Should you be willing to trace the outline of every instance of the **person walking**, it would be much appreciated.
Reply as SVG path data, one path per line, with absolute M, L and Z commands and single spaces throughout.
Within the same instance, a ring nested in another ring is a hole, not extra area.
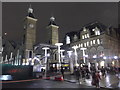
M 106 71 L 104 67 L 102 65 L 101 72 L 103 77 L 106 77 Z
M 64 69 L 61 65 L 61 73 L 64 79 Z
M 81 72 L 83 81 L 85 82 L 85 75 L 86 77 L 85 73 L 86 75 L 85 70 L 83 67 Z
M 95 74 L 95 79 L 96 87 L 99 88 L 99 86 L 100 88 L 99 83 L 101 79 L 99 72 L 98 70 Z
M 96 72 L 92 72 L 92 80 L 91 84 L 94 86 L 96 86 L 96 80 L 95 82 L 96 76 Z
M 77 67 L 75 70 L 76 80 L 78 80 L 79 85 L 80 83 L 80 71 Z

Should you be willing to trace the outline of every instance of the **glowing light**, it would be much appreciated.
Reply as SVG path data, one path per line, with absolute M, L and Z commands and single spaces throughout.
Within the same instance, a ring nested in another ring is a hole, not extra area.
M 107 59 L 108 58 L 104 56 L 103 59 Z
M 94 55 L 93 58 L 97 58 L 97 55 Z
M 118 59 L 118 57 L 116 56 L 114 56 L 114 59 Z
M 105 62 L 106 61 L 101 61 L 100 65 L 103 66 L 104 66 Z

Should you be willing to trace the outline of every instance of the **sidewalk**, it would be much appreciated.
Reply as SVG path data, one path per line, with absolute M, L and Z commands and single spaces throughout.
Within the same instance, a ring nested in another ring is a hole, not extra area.
M 120 73 L 118 76 L 114 74 L 107 74 L 107 76 L 106 77 L 102 77 L 102 79 L 100 81 L 100 87 L 103 88 L 120 88 Z M 65 73 L 65 75 L 64 80 L 69 82 L 83 85 L 95 87 L 96 86 L 92 86 L 91 84 L 92 78 L 90 75 L 90 79 L 85 79 L 85 83 L 81 78 L 79 83 L 78 80 L 77 81 L 75 75 L 70 75 L 69 73 Z

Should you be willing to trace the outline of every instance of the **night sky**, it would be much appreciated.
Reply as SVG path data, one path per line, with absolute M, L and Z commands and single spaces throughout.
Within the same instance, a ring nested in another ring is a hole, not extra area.
M 46 28 L 49 23 L 49 20 L 52 15 L 56 18 L 55 21 L 58 26 L 59 24 L 59 31 L 60 41 L 61 43 L 65 35 L 65 33 L 72 31 L 77 31 L 83 26 L 91 22 L 98 21 L 99 21 L 105 25 L 108 26 L 113 25 L 111 26 L 118 27 L 118 3 L 108 2 L 102 2 L 104 3 L 99 2 L 93 3 L 94 2 L 87 3 L 89 2 L 85 3 L 79 2 L 75 3 L 71 2 L 73 3 L 68 2 L 66 3 L 59 2 L 55 3 L 41 3 L 43 2 L 27 3 L 23 2 L 23 3 L 18 2 L 16 3 L 11 2 L 9 3 L 5 2 L 4 4 L 3 2 L 2 12 L 3 34 L 6 32 L 7 32 L 7 39 L 17 41 L 15 42 L 20 42 L 22 38 L 23 26 L 23 21 L 27 14 L 27 10 L 28 10 L 30 4 L 31 4 L 33 9 L 34 9 L 34 14 L 37 19 L 38 19 L 37 26 L 37 42 L 35 43 L 45 43 L 47 35 L 47 30 Z

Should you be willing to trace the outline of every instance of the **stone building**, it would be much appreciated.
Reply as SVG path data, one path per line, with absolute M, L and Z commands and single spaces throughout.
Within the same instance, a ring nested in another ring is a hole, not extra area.
M 74 32 L 70 32 L 66 34 L 64 42 L 66 44 L 70 46 L 67 48 L 71 48 L 71 50 L 73 46 L 77 46 L 77 60 L 78 64 L 80 64 L 84 63 L 89 65 L 98 66 L 116 66 L 120 66 L 120 61 L 118 60 L 120 57 L 120 40 L 120 31 L 116 28 L 111 27 L 107 27 L 101 23 L 96 21 L 88 24 L 84 26 L 78 31 Z M 81 48 L 85 48 L 85 55 L 83 55 L 83 50 L 81 50 Z M 84 57 L 86 62 L 83 61 L 83 59 Z

